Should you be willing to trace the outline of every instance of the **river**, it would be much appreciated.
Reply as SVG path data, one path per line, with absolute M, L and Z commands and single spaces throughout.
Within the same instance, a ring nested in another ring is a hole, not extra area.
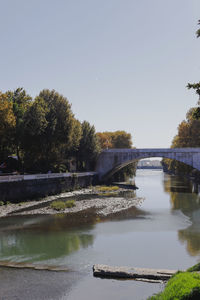
M 138 208 L 115 218 L 102 221 L 98 219 L 92 220 L 77 219 L 69 221 L 67 216 L 62 215 L 44 216 L 20 216 L 0 218 L 0 261 L 5 260 L 19 262 L 29 262 L 42 264 L 67 266 L 70 272 L 37 271 L 35 270 L 0 268 L 0 299 L 40 300 L 46 299 L 51 300 L 79 300 L 102 299 L 116 300 L 145 299 L 149 296 L 163 289 L 163 284 L 147 283 L 130 280 L 99 279 L 92 276 L 92 264 L 104 264 L 122 266 L 177 269 L 183 270 L 200 261 L 200 198 L 197 193 L 192 193 L 192 185 L 190 181 L 176 176 L 165 175 L 161 170 L 137 170 L 136 185 L 140 188 L 135 192 L 139 198 L 143 196 L 144 200 Z

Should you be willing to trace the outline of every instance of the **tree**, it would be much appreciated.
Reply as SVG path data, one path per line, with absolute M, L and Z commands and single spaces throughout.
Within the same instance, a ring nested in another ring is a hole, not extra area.
M 56 171 L 60 171 L 61 165 L 66 165 L 68 157 L 73 148 L 77 148 L 77 144 L 79 144 L 80 136 L 81 135 L 78 129 L 78 123 L 75 119 L 71 109 L 71 105 L 65 97 L 53 90 L 43 90 L 36 98 L 33 104 L 31 105 L 24 118 L 25 128 L 25 142 L 23 146 L 26 152 L 26 165 L 28 162 L 34 162 L 31 167 L 45 171 L 51 170 Z M 34 155 L 35 161 L 33 158 Z
M 80 142 L 82 135 L 82 126 L 79 120 L 78 120 L 74 118 L 73 123 L 73 129 L 72 142 L 72 146 L 70 151 L 70 155 L 73 156 L 73 155 L 77 156 L 77 152 L 79 148 Z
M 102 151 L 103 149 L 116 148 L 132 148 L 132 139 L 131 134 L 126 132 L 127 131 L 116 131 L 114 132 L 98 132 L 97 135 Z M 136 171 L 136 163 L 132 163 L 117 172 L 112 176 L 111 181 L 124 181 L 128 179 L 129 176 L 129 178 L 134 176 Z
M 13 112 L 13 104 L 8 100 L 7 95 L 0 92 L 0 161 L 5 159 L 8 155 L 12 154 L 13 149 L 13 145 L 14 133 L 16 124 L 16 120 L 15 116 Z
M 131 148 L 132 146 L 132 139 L 131 134 L 124 131 L 116 131 L 112 134 L 112 138 L 113 148 Z
M 132 139 L 131 134 L 124 131 L 116 131 L 114 132 L 98 132 L 97 135 L 98 138 L 102 149 L 115 148 L 131 148 L 132 146 Z
M 200 104 L 200 82 L 192 84 L 188 83 L 187 88 L 190 89 L 194 89 L 196 93 L 199 97 L 198 104 Z
M 20 162 L 22 159 L 23 155 L 21 146 L 23 138 L 23 128 L 24 130 L 23 118 L 26 111 L 31 103 L 32 98 L 29 96 L 23 88 L 17 88 L 14 92 L 10 91 L 6 92 L 6 95 L 9 102 L 12 103 L 13 114 L 14 114 L 16 120 L 14 136 L 13 145 L 14 149 L 14 153 L 16 153 Z
M 42 165 L 44 165 L 45 156 L 45 152 L 44 139 L 45 133 L 48 123 L 46 119 L 46 115 L 48 108 L 44 101 L 41 99 L 34 101 L 27 111 L 24 116 L 24 133 L 22 147 L 24 151 L 25 155 L 24 156 L 24 160 L 25 168 L 30 171 L 30 170 L 35 171 L 39 171 L 43 169 Z
M 90 124 L 89 122 L 85 121 L 82 124 L 82 136 L 80 142 L 78 153 L 79 168 L 82 170 L 94 170 L 97 158 L 100 152 L 100 147 L 98 139 L 95 131 L 95 127 L 91 125 Z
M 101 149 L 104 149 L 113 148 L 112 138 L 110 133 L 108 132 L 97 132 L 96 134 L 99 142 L 100 144 Z

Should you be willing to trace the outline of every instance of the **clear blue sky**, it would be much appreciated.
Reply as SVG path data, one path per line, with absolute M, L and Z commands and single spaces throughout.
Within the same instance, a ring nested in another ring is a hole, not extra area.
M 66 96 L 72 105 L 73 112 L 80 121 L 86 120 L 95 125 L 97 131 L 106 131 L 125 130 L 131 133 L 133 137 L 133 142 L 136 147 L 169 147 L 172 139 L 177 131 L 177 127 L 190 107 L 196 105 L 197 97 L 193 92 L 186 89 L 187 82 L 195 82 L 200 80 L 200 39 L 196 39 L 195 32 L 198 28 L 197 22 L 200 17 L 200 0 L 194 0 L 24 0 L 0 0 L 1 13 L 0 24 L 0 90 L 4 91 L 23 86 L 31 96 L 35 97 L 43 88 L 54 89 Z

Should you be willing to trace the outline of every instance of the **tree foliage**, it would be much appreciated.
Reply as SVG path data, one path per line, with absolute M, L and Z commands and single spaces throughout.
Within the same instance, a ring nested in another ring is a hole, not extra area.
M 132 139 L 131 134 L 124 131 L 117 131 L 113 132 L 98 132 L 97 135 L 98 138 L 101 146 L 101 149 L 116 148 L 131 148 L 132 146 Z
M 71 152 L 78 147 L 81 136 L 81 132 L 79 122 L 75 119 L 71 109 L 71 106 L 66 98 L 53 90 L 43 90 L 36 98 L 34 102 L 27 111 L 24 117 L 24 139 L 23 148 L 25 151 L 25 161 L 27 166 L 30 161 L 32 163 L 29 167 L 45 171 L 51 170 L 54 171 L 59 171 L 62 165 L 62 167 L 67 165 L 67 160 Z M 34 167 L 32 166 L 34 161 Z
M 19 88 L 14 91 L 9 91 L 5 93 L 0 93 L 0 162 L 10 155 L 17 155 L 23 166 L 23 171 L 34 172 L 46 172 L 50 170 L 56 172 L 68 170 L 69 163 L 74 157 L 79 159 L 79 165 L 88 168 L 94 165 L 100 148 L 99 148 L 94 126 L 90 126 L 86 121 L 82 125 L 74 116 L 69 101 L 65 97 L 53 90 L 42 90 L 34 100 L 28 95 L 24 89 Z
M 29 96 L 23 88 L 17 88 L 17 89 L 13 91 L 15 92 L 9 91 L 6 93 L 8 101 L 12 103 L 13 109 L 13 113 L 15 117 L 16 122 L 15 127 L 13 139 L 13 143 L 14 151 L 17 155 L 19 160 L 21 160 L 23 155 L 24 154 L 20 151 L 21 149 L 21 143 L 23 139 L 23 133 L 24 127 L 23 118 L 26 111 L 28 107 L 31 103 L 32 98 Z
M 22 87 L 15 90 L 0 93 L 0 163 L 6 159 L 10 155 L 16 155 L 18 158 L 21 172 L 46 172 L 50 171 L 55 172 L 67 171 L 70 168 L 72 160 L 76 162 L 76 168 L 81 171 L 94 170 L 98 156 L 101 150 L 107 148 L 132 148 L 131 134 L 121 131 L 100 133 L 96 134 L 95 127 L 85 120 L 83 123 L 76 119 L 73 113 L 68 99 L 54 90 L 43 89 L 33 100 Z M 120 174 L 132 174 L 133 167 L 129 166 Z
M 178 131 L 177 135 L 173 139 L 171 147 L 173 148 L 188 147 L 200 147 L 200 82 L 196 82 L 198 83 L 188 83 L 187 88 L 189 89 L 193 89 L 198 96 L 199 98 L 197 104 L 197 106 L 190 109 L 189 110 L 186 115 L 186 120 L 184 120 L 180 123 L 178 127 Z M 163 159 L 162 162 L 164 169 L 174 173 L 189 173 L 192 171 L 192 167 L 186 165 L 180 162 L 173 160 L 167 159 Z M 197 37 L 200 37 L 200 28 L 196 33 Z M 200 25 L 200 19 L 197 24 Z
M 13 105 L 8 99 L 6 94 L 4 94 L 0 93 L 0 159 L 4 159 L 9 155 L 12 153 L 13 140 L 16 123 L 16 118 L 13 112 Z
M 89 170 L 94 169 L 96 161 L 101 149 L 100 148 L 99 142 L 97 136 L 96 137 L 95 127 L 90 125 L 90 123 L 86 121 L 84 121 L 81 126 L 82 126 L 82 135 L 78 151 L 78 158 L 79 166 L 81 170 Z
M 178 132 L 176 136 L 173 139 L 172 143 L 171 148 L 194 147 L 200 147 L 200 119 L 196 119 L 195 113 L 197 108 L 193 108 L 188 111 L 186 118 L 186 120 L 184 120 L 179 124 L 178 128 Z M 169 171 L 175 173 L 188 173 L 192 171 L 192 167 L 188 166 L 187 165 L 182 163 L 175 160 L 167 159 L 163 159 L 162 163 L 164 167 L 165 168 Z
M 132 148 L 132 138 L 131 134 L 126 132 L 127 131 L 117 131 L 113 132 L 98 132 L 97 135 L 98 138 L 101 146 L 101 149 L 118 148 Z M 135 175 L 136 169 L 136 163 L 133 163 L 129 165 L 120 170 L 115 174 L 113 176 L 110 180 L 120 181 L 124 181 L 128 179 L 129 177 L 133 177 Z

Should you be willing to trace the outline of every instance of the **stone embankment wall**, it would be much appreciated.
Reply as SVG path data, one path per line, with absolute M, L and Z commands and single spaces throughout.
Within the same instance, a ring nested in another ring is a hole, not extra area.
M 64 192 L 71 191 L 80 188 L 84 188 L 97 183 L 98 177 L 97 173 L 91 172 L 81 173 L 51 174 L 23 175 L 0 176 L 0 201 L 18 202 L 41 197 L 58 194 Z

